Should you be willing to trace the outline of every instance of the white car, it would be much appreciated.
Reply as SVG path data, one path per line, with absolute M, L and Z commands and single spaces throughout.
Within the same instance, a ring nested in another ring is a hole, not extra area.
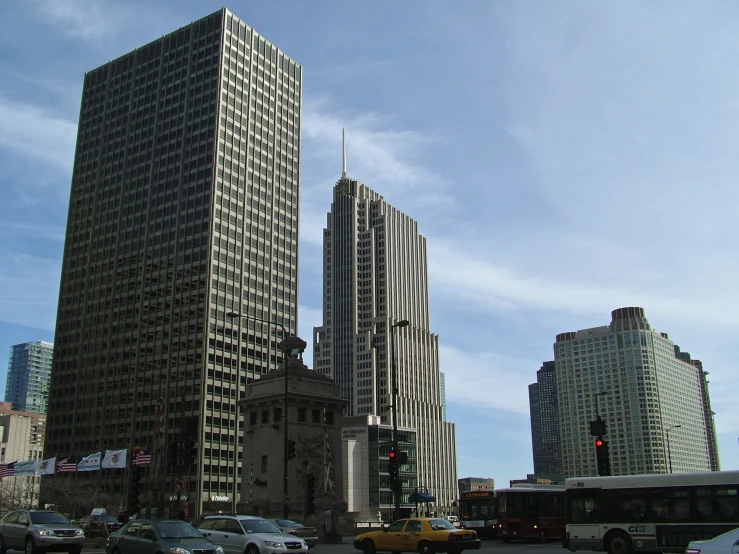
M 297 537 L 285 533 L 264 518 L 245 515 L 233 515 L 217 514 L 204 517 L 197 529 L 210 541 L 222 547 L 225 554 L 307 554 L 309 547 L 305 541 Z
M 717 536 L 709 540 L 691 541 L 686 549 L 686 554 L 736 554 L 739 550 L 739 528 L 737 528 Z

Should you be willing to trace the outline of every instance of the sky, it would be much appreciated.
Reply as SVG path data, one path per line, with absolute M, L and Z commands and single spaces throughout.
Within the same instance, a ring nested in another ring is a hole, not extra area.
M 613 308 L 642 306 L 651 324 L 701 361 L 710 373 L 712 407 L 716 414 L 722 469 L 739 469 L 736 353 L 739 319 L 737 238 L 739 143 L 738 3 L 731 1 L 700 3 L 678 0 L 643 2 L 433 1 L 415 2 L 331 0 L 235 0 L 226 7 L 302 65 L 304 78 L 301 177 L 299 335 L 311 343 L 313 327 L 322 323 L 322 232 L 341 167 L 341 129 L 346 127 L 348 172 L 419 223 L 420 232 L 428 239 L 431 327 L 440 337 L 441 368 L 446 376 L 448 419 L 457 424 L 458 476 L 492 477 L 500 487 L 533 471 L 527 386 L 543 362 L 552 359 L 556 334 L 608 324 Z M 222 7 L 207 0 L 116 1 L 28 0 L 0 6 L 0 354 L 19 341 L 52 340 L 83 73 Z

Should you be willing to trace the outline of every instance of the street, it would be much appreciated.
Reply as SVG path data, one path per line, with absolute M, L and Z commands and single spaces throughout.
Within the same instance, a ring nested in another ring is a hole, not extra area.
M 498 540 L 483 540 L 481 549 L 478 552 L 493 552 L 496 554 L 564 554 L 570 552 L 563 549 L 561 542 L 555 541 L 544 544 L 533 542 L 525 542 L 504 544 Z M 310 550 L 310 554 L 355 554 L 358 552 L 352 545 L 353 538 L 345 537 L 343 543 L 339 544 L 320 544 Z M 82 553 L 99 554 L 104 554 L 105 549 L 85 548 Z

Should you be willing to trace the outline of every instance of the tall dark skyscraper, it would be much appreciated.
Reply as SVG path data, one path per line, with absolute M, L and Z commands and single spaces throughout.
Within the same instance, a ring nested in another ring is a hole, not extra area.
M 562 475 L 562 459 L 555 365 L 554 361 L 543 362 L 542 366 L 537 372 L 537 382 L 529 385 L 529 393 L 534 473 L 538 475 Z
M 238 489 L 240 446 L 235 443 L 237 404 L 246 383 L 280 364 L 281 331 L 274 325 L 226 317 L 233 311 L 284 325 L 290 333 L 297 331 L 299 162 L 302 70 L 298 64 L 224 8 L 85 74 L 61 279 L 45 451 L 46 456 L 86 455 L 105 449 L 154 446 L 154 465 L 146 474 L 141 508 L 169 505 L 175 475 L 187 481 L 188 498 L 183 508 L 190 514 L 228 509 Z M 184 469 L 166 468 L 164 450 L 189 429 L 197 447 L 196 463 Z M 112 495 L 125 495 L 127 474 L 120 470 L 101 471 L 99 483 Z

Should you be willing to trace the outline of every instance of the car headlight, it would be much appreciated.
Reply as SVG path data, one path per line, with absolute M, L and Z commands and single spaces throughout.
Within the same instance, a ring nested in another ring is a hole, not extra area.
M 75 532 L 75 536 L 79 536 L 84 535 L 84 531 L 81 529 L 77 529 Z
M 217 554 L 224 554 L 224 552 L 221 546 L 217 546 L 215 551 L 216 553 Z
M 171 547 L 169 550 L 170 554 L 192 554 L 191 551 L 184 548 L 178 547 Z
M 264 543 L 267 546 L 277 548 L 284 548 L 284 544 L 282 542 L 270 541 L 265 540 Z
M 40 536 L 53 536 L 56 534 L 51 530 L 43 529 L 41 529 L 37 531 Z

